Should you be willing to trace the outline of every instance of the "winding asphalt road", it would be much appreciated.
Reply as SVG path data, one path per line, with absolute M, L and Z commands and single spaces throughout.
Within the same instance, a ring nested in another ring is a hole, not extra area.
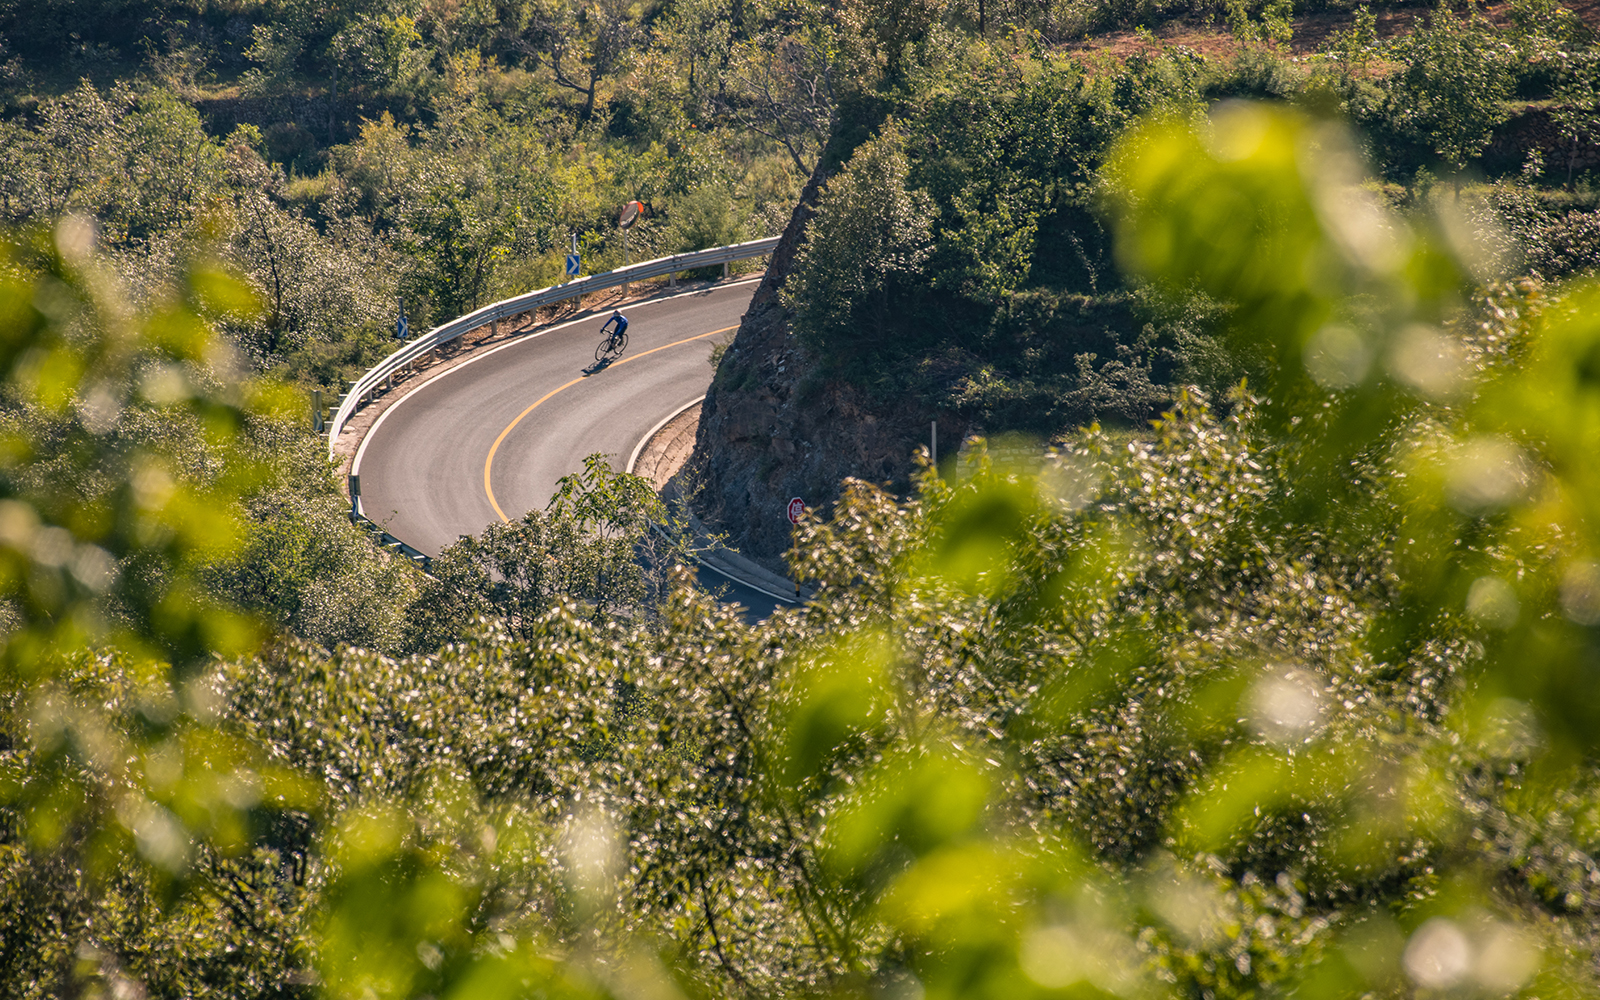
M 383 413 L 360 447 L 351 471 L 359 475 L 363 510 L 368 517 L 421 551 L 434 555 L 463 535 L 475 535 L 495 520 L 509 520 L 547 504 L 562 476 L 580 468 L 587 454 L 609 454 L 614 468 L 622 469 L 640 440 L 667 416 L 704 394 L 713 373 L 708 361 L 713 343 L 735 331 L 757 285 L 751 280 L 637 302 L 624 309 L 630 321 L 628 348 L 621 359 L 589 376 L 600 326 L 610 310 L 592 312 L 481 354 L 423 384 Z M 774 602 L 739 587 L 727 596 L 755 609 Z

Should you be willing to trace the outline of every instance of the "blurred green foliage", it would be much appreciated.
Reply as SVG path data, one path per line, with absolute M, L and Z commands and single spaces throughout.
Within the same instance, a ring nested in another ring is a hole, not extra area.
M 5 600 L 0 753 L 0 994 L 20 996 L 845 997 L 1584 995 L 1593 993 L 1600 872 L 1593 682 L 1600 593 L 1595 534 L 1597 292 L 1545 281 L 1594 266 L 1584 195 L 1503 183 L 1479 202 L 1428 192 L 1417 168 L 1461 176 L 1515 92 L 1592 104 L 1587 37 L 1557 5 L 1518 2 L 1505 29 L 1441 11 L 1402 42 L 1380 42 L 1370 20 L 1306 66 L 1259 44 L 1226 61 L 1157 45 L 1120 63 L 1068 59 L 1045 44 L 1083 26 L 1166 16 L 1164 5 L 857 4 L 829 8 L 745 3 L 267 6 L 155 10 L 150 85 L 80 85 L 135 7 L 0 6 L 9 46 L 0 205 L 25 230 L 0 265 L 0 590 Z M 791 565 L 817 597 L 760 625 L 636 561 L 661 513 L 639 482 L 591 462 L 553 504 L 445 554 L 432 581 L 374 553 L 349 529 L 319 453 L 291 429 L 296 402 L 253 370 L 324 385 L 383 351 L 391 300 L 404 293 L 418 324 L 548 279 L 574 230 L 592 267 L 619 259 L 608 217 L 626 195 L 664 210 L 632 234 L 637 256 L 775 230 L 816 165 L 833 174 L 790 289 L 800 337 L 841 375 L 1050 435 L 1098 413 L 1141 432 L 1076 431 L 1045 453 L 1029 440 L 972 441 L 941 478 L 925 468 L 907 499 L 853 482 L 828 519 L 799 526 Z M 65 37 L 74 80 L 54 93 L 21 93 Z M 1229 6 L 1242 33 L 1281 34 L 1284 10 Z M 314 109 L 206 130 L 250 101 Z M 1038 28 L 973 41 L 979 20 Z M 1361 139 L 1313 109 L 1336 107 L 1367 130 Z M 1496 280 L 1520 253 L 1539 277 Z M 1300 110 L 1236 97 L 1296 97 Z
M 238 497 L 258 487 L 263 470 L 251 453 L 250 421 L 268 419 L 286 402 L 280 390 L 239 379 L 226 348 L 209 332 L 208 319 L 255 309 L 253 296 L 233 275 L 201 255 L 188 261 L 185 280 L 143 310 L 132 310 L 114 273 L 95 255 L 93 224 L 68 216 L 53 231 L 36 229 L 5 244 L 3 275 L 4 355 L 3 592 L 5 605 L 3 778 L 8 896 L 8 992 L 68 990 L 79 968 L 115 979 L 130 956 L 99 955 L 92 940 L 62 941 L 60 920 L 97 906 L 109 889 L 126 922 L 169 908 L 203 870 L 221 867 L 248 881 L 256 839 L 277 810 L 310 805 L 312 787 L 296 773 L 217 726 L 219 703 L 205 679 L 215 655 L 246 655 L 260 639 L 259 624 L 204 586 L 204 568 L 235 551 L 242 537 Z
M 1374 197 L 1342 127 L 1280 106 L 1231 103 L 1208 117 L 1147 117 L 1110 147 L 1104 168 L 1117 258 L 1157 294 L 1205 293 L 1225 302 L 1224 341 L 1262 373 L 1221 412 L 1187 392 L 1146 436 L 1128 441 L 1092 428 L 1044 454 L 1028 441 L 973 442 L 942 478 L 925 468 L 909 500 L 854 482 L 827 522 L 803 521 L 791 559 L 817 596 L 756 626 L 679 580 L 646 615 L 560 601 L 557 587 L 494 595 L 589 536 L 616 569 L 650 517 L 634 482 L 592 463 L 550 511 L 507 529 L 531 544 L 479 567 L 482 618 L 442 649 L 406 656 L 280 639 L 247 656 L 235 647 L 175 644 L 157 615 L 95 637 L 53 630 L 20 596 L 18 638 L 58 667 L 8 672 L 4 974 L 20 996 L 138 988 L 165 994 L 380 996 L 1207 996 L 1590 993 L 1597 875 L 1592 707 L 1586 691 L 1597 577 L 1588 541 L 1593 289 L 1471 284 L 1471 233 L 1450 221 L 1398 217 Z M 50 246 L 17 280 L 34 304 L 84 283 Z M 39 506 L 14 589 L 41 574 L 51 514 Z M 191 300 L 198 308 L 238 286 L 197 267 Z M 20 358 L 53 342 L 48 312 L 17 332 Z M 244 459 L 226 485 L 246 510 L 263 463 Z M 63 538 L 127 558 L 118 537 L 62 525 Z M 215 406 L 195 388 L 164 403 L 175 416 Z M 205 325 L 177 299 L 173 314 L 204 352 Z M 187 550 L 161 549 L 163 571 L 182 581 Z M 241 620 L 216 604 L 191 610 L 206 623 Z

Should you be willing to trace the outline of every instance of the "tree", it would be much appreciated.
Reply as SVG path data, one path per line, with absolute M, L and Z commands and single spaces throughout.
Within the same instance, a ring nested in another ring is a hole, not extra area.
M 365 124 L 359 140 L 340 152 L 352 184 L 350 214 L 364 214 L 413 260 L 404 277 L 407 294 L 422 292 L 435 315 L 454 316 L 477 307 L 502 279 L 502 270 L 512 261 L 560 246 L 559 196 L 564 192 L 563 175 L 537 128 L 521 128 L 471 105 L 457 109 L 432 129 L 418 132 L 398 126 L 390 117 Z M 346 239 L 364 235 L 352 229 Z
M 255 65 L 243 74 L 241 82 L 246 92 L 264 95 L 291 85 L 305 46 L 304 39 L 290 26 L 279 23 L 255 25 L 252 29 L 252 41 L 243 56 Z
M 557 2 L 543 4 L 530 23 L 528 49 L 539 54 L 549 67 L 556 85 L 582 96 L 577 118 L 586 123 L 595 110 L 600 81 L 612 75 L 635 44 L 644 37 L 635 11 L 626 0 L 589 0 L 584 4 L 575 6 Z
M 86 80 L 68 94 L 42 102 L 34 128 L 12 128 L 6 154 L 10 161 L 6 180 L 0 183 L 0 201 L 12 223 L 50 218 L 69 212 L 87 213 L 99 219 L 105 240 L 118 250 L 139 247 L 194 224 L 221 186 L 223 157 L 220 145 L 207 135 L 194 108 L 173 93 L 160 88 L 138 91 L 120 82 L 103 94 Z
M 1442 224 L 1374 201 L 1337 126 L 1285 108 L 1224 102 L 1204 124 L 1184 113 L 1200 90 L 1174 56 L 1096 75 L 1056 69 L 1017 46 L 893 98 L 904 112 L 833 179 L 787 290 L 798 334 L 842 364 L 920 299 L 969 345 L 1015 336 L 1020 370 L 1039 366 L 1052 309 L 1100 325 L 1102 297 L 1036 284 L 1100 203 L 1128 281 L 1115 295 L 1178 313 L 1202 298 L 1249 384 L 1211 397 L 1176 389 L 1169 413 L 1130 430 L 1063 432 L 1053 446 L 971 439 L 942 477 L 922 467 L 903 496 L 851 482 L 829 518 L 800 524 L 791 566 L 816 597 L 754 626 L 665 570 L 649 488 L 592 459 L 547 508 L 452 549 L 425 583 L 353 534 L 301 416 L 272 418 L 277 389 L 243 379 L 218 330 L 248 331 L 280 350 L 326 334 L 318 317 L 356 316 L 379 279 L 342 298 L 334 286 L 378 259 L 367 223 L 418 249 L 407 281 L 433 283 L 441 310 L 494 292 L 509 260 L 549 249 L 553 226 L 600 218 L 620 147 L 538 108 L 492 111 L 474 94 L 439 103 L 428 126 L 374 122 L 325 177 L 290 181 L 258 156 L 248 131 L 208 148 L 185 110 L 143 93 L 82 88 L 2 127 L 0 189 L 17 219 L 51 208 L 106 213 L 101 243 L 78 218 L 9 241 L 0 282 L 0 995 L 884 997 L 1586 995 L 1596 990 L 1600 713 L 1590 690 L 1600 617 L 1599 290 L 1528 282 L 1475 290 Z M 672 170 L 749 151 L 707 140 L 688 158 L 657 145 L 631 176 L 662 185 L 680 239 L 726 225 L 717 187 L 690 194 Z M 810 163 L 822 148 L 801 115 L 790 149 L 756 148 Z M 246 267 L 234 277 L 208 257 L 208 232 Z M 106 244 L 138 271 L 138 295 L 106 265 Z M 207 188 L 217 153 L 234 173 Z
M 1376 17 L 1367 5 L 1361 5 L 1354 13 L 1351 25 L 1330 37 L 1328 48 L 1342 60 L 1348 72 L 1361 76 L 1367 75 L 1370 62 L 1379 49 L 1379 40 Z
M 1247 49 L 1259 45 L 1273 46 L 1281 48 L 1288 44 L 1292 35 L 1293 0 L 1272 0 L 1262 6 L 1259 21 L 1252 20 L 1249 7 L 1243 0 L 1230 0 L 1226 9 L 1229 29 L 1234 38 Z M 1360 24 L 1358 16 L 1357 31 Z
M 406 614 L 420 591 L 423 579 L 407 562 L 375 548 L 369 536 L 349 523 L 347 502 L 317 469 L 321 456 L 296 433 L 294 444 L 280 443 L 279 448 L 314 452 L 290 466 L 299 478 L 277 482 L 245 499 L 245 539 L 238 553 L 206 569 L 206 582 L 233 603 L 268 618 L 276 629 L 329 649 L 347 643 L 394 656 L 405 650 Z
M 231 331 L 263 366 L 282 364 L 313 341 L 335 344 L 363 326 L 385 325 L 392 314 L 401 267 L 367 225 L 344 216 L 335 205 L 326 207 L 321 230 L 299 212 L 283 205 L 287 181 L 281 168 L 267 165 L 258 153 L 259 133 L 246 125 L 230 137 L 227 150 L 227 178 L 233 205 L 229 247 L 266 305 L 258 324 L 235 324 Z
M 686 104 L 691 110 L 706 107 L 722 96 L 728 79 L 727 69 L 733 54 L 734 40 L 740 29 L 742 0 L 676 0 L 655 27 L 655 49 L 666 51 L 674 62 L 681 62 Z
M 1562 138 L 1569 142 L 1568 165 L 1566 184 L 1570 188 L 1580 143 L 1594 135 L 1596 106 L 1600 101 L 1600 60 L 1591 52 L 1575 52 L 1568 57 L 1559 75 L 1554 97 L 1558 103 L 1551 110 L 1551 116 L 1560 131 Z
M 1415 29 L 1395 50 L 1406 66 L 1402 72 L 1385 81 L 1388 92 L 1388 112 L 1401 132 L 1435 152 L 1456 175 L 1459 191 L 1459 174 L 1489 143 L 1494 128 L 1508 117 L 1505 102 L 1512 88 L 1506 57 L 1493 32 L 1476 14 L 1463 19 L 1442 4 L 1430 13 L 1426 24 Z
M 892 86 L 900 83 L 906 70 L 907 48 L 926 40 L 931 28 L 942 20 L 947 4 L 942 0 L 851 0 L 840 7 L 840 22 L 865 45 L 881 72 L 884 84 Z
M 733 192 L 709 182 L 690 194 L 674 200 L 670 208 L 668 238 L 672 252 L 688 252 L 737 243 L 746 238 L 747 223 Z M 720 268 L 710 267 L 698 269 L 690 275 L 712 279 L 720 273 Z
M 120 159 L 120 121 L 133 97 L 126 87 L 118 87 L 106 95 L 85 81 L 72 91 L 56 99 L 41 102 L 35 128 L 26 128 L 15 122 L 7 122 L 8 140 L 3 149 L 7 167 L 0 182 L 8 221 L 14 224 L 36 218 L 52 218 L 73 210 L 95 213 L 102 207 L 116 159 Z
M 468 633 L 474 619 L 491 618 L 511 633 L 531 642 L 547 612 L 573 601 L 594 621 L 633 620 L 645 617 L 652 592 L 660 590 L 671 549 L 655 541 L 654 528 L 667 522 L 665 510 L 645 479 L 612 471 L 602 454 L 587 457 L 583 471 L 565 476 L 545 510 L 531 510 L 515 522 L 490 524 L 478 537 L 464 537 L 433 559 L 430 578 L 410 612 L 412 649 L 430 650 Z
M 829 182 L 784 294 L 795 311 L 795 329 L 813 351 L 834 362 L 857 354 L 886 332 L 892 295 L 915 280 L 932 251 L 932 203 L 926 193 L 906 188 L 910 166 L 904 150 L 904 135 L 891 123 L 874 139 L 859 146 L 844 169 Z
M 739 48 L 729 69 L 726 92 L 719 99 L 719 108 L 741 127 L 780 144 L 801 176 L 810 176 L 834 129 L 838 102 L 834 48 L 823 31 L 815 27 L 794 35 L 775 34 L 753 40 Z
M 423 47 L 421 37 L 412 18 L 403 14 L 367 13 L 354 18 L 335 35 L 329 44 L 330 56 L 353 87 L 366 88 L 377 94 L 390 94 L 415 90 L 428 68 L 429 54 Z

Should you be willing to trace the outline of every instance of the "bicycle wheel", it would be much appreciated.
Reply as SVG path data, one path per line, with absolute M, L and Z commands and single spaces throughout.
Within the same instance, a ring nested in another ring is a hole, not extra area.
M 605 361 L 609 353 L 613 338 L 608 336 L 597 345 L 594 355 L 596 363 Z
M 624 351 L 628 342 L 626 331 L 617 333 L 613 338 L 614 346 L 614 353 L 619 357 Z

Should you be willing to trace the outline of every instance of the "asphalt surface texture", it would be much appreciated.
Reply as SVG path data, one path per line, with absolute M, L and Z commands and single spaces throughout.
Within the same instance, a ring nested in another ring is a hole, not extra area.
M 635 302 L 622 309 L 630 322 L 626 352 L 606 366 L 597 366 L 593 355 L 610 308 L 590 312 L 484 353 L 429 380 L 387 410 L 364 440 L 352 471 L 359 474 L 364 514 L 395 536 L 430 555 L 498 520 L 512 520 L 549 502 L 561 477 L 581 468 L 585 456 L 598 452 L 608 456 L 614 469 L 622 470 L 638 442 L 665 417 L 704 394 L 714 373 L 708 361 L 714 344 L 732 337 L 757 285 L 754 280 Z M 766 617 L 777 603 L 767 596 L 702 570 L 702 581 L 729 601 L 744 604 L 753 617 Z

